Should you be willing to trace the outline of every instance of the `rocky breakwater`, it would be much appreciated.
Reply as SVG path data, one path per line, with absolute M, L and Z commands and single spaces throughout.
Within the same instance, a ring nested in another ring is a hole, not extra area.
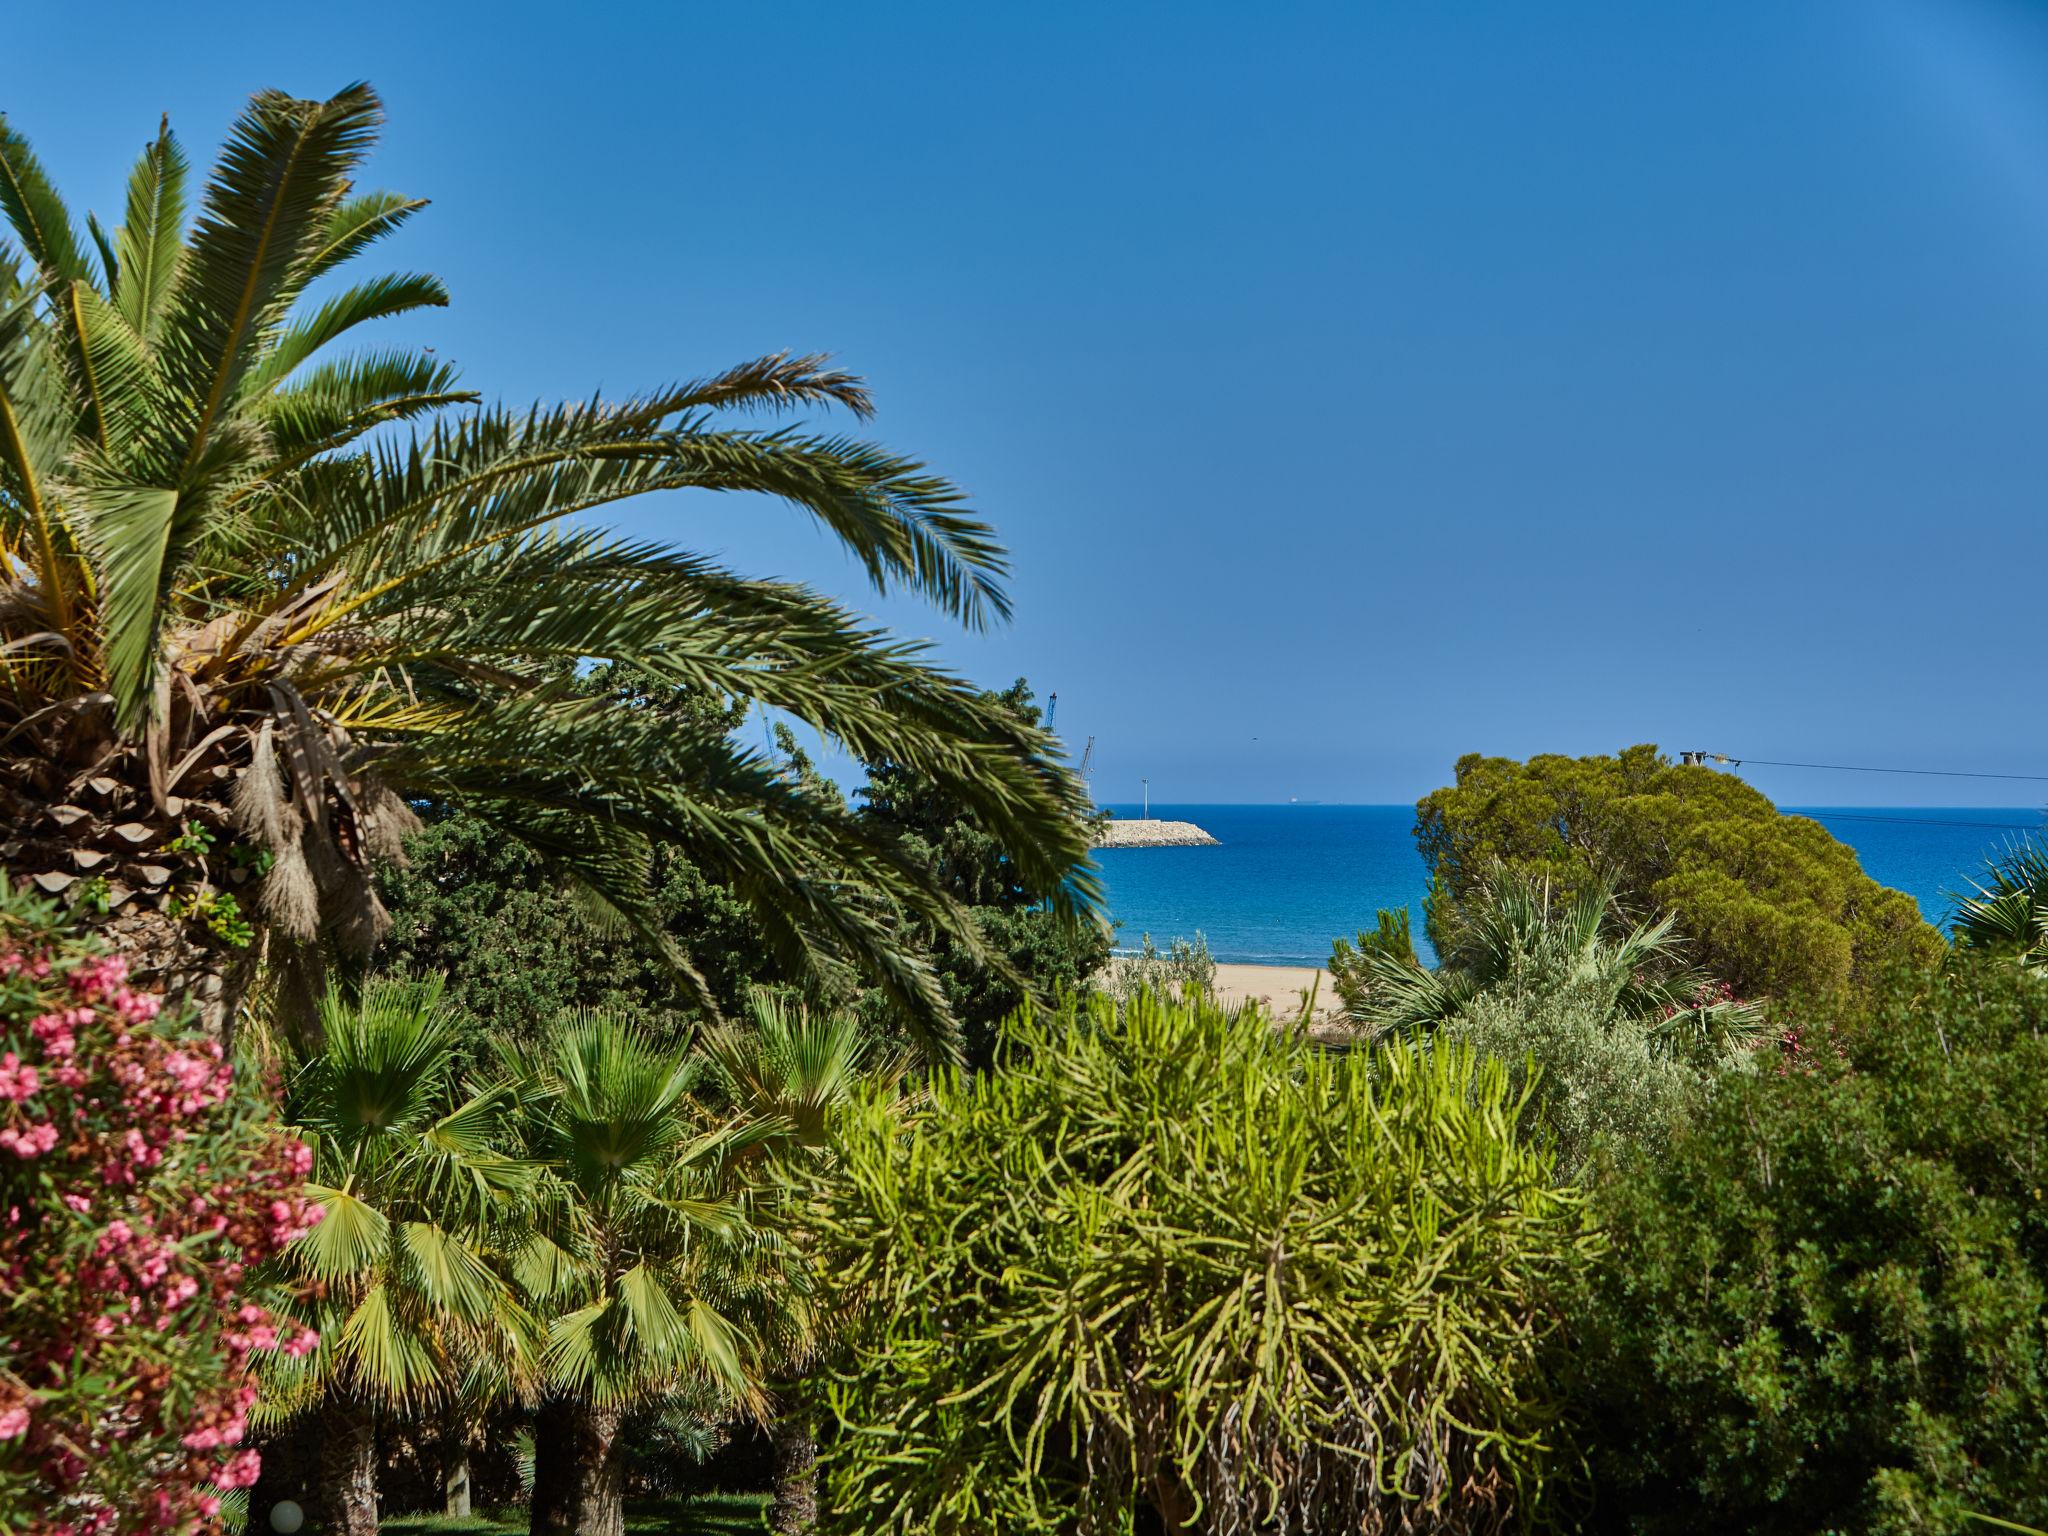
M 1171 847 L 1217 845 L 1220 841 L 1195 824 L 1184 820 L 1141 819 L 1113 819 L 1103 824 L 1094 845 L 1099 848 Z

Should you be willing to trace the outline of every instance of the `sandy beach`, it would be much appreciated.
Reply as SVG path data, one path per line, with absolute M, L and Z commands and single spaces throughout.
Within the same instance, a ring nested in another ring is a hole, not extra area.
M 1216 967 L 1214 989 L 1217 999 L 1227 1004 L 1258 1003 L 1280 1020 L 1298 1017 L 1305 990 L 1315 987 L 1313 1024 L 1334 1023 L 1343 1008 L 1327 971 L 1316 967 L 1218 963 Z

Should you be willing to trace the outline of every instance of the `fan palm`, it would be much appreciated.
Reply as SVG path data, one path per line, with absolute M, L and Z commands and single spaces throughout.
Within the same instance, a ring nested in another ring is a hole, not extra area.
M 903 1062 L 878 1058 L 871 1040 L 852 1016 L 797 1008 L 762 988 L 750 995 L 750 1019 L 746 1025 L 722 1025 L 706 1032 L 699 1045 L 727 1102 L 746 1122 L 780 1128 L 763 1146 L 768 1152 L 818 1164 L 832 1160 L 834 1124 L 860 1091 L 890 1082 L 902 1073 Z M 767 1426 L 776 1464 L 770 1525 L 784 1536 L 794 1536 L 816 1524 L 816 1436 L 810 1418 L 790 1401 L 782 1401 Z M 797 1377 L 811 1366 L 831 1324 L 817 1312 L 808 1286 L 785 1284 L 761 1288 L 751 1316 L 781 1377 Z M 801 1251 L 804 1234 L 793 1230 L 790 1245 Z M 792 1206 L 776 1207 L 795 1216 Z
M 2015 953 L 2024 964 L 2048 966 L 2048 848 L 2021 840 L 1988 861 L 1982 877 L 1972 882 L 1972 893 L 1955 895 L 1952 929 L 1958 947 Z
M 740 1176 L 741 1155 L 783 1130 L 780 1122 L 715 1122 L 693 1094 L 702 1066 L 686 1049 L 668 1046 L 616 1015 L 572 1015 L 536 1050 L 507 1047 L 506 1057 L 522 1085 L 524 1150 L 547 1174 L 538 1216 L 514 1262 L 524 1293 L 549 1319 L 532 1504 L 533 1532 L 615 1536 L 622 1529 L 623 1469 L 619 1432 L 626 1415 L 680 1391 L 709 1388 L 725 1402 L 757 1416 L 765 1409 L 764 1352 L 743 1319 L 753 1296 L 780 1269 L 772 1224 L 756 1225 L 756 1206 L 777 1197 L 776 1185 Z
M 374 1416 L 378 1411 L 454 1410 L 509 1391 L 539 1357 L 538 1329 L 521 1307 L 498 1259 L 505 1236 L 515 1232 L 535 1174 L 502 1151 L 506 1117 L 517 1101 L 505 1082 L 464 1094 L 456 1085 L 459 1034 L 439 982 L 371 981 L 356 1002 L 331 992 L 320 1001 L 322 1047 L 292 1075 L 284 1109 L 290 1124 L 315 1147 L 312 1193 L 322 1219 L 281 1254 L 278 1266 L 298 1319 L 319 1333 L 319 1346 L 300 1360 L 274 1355 L 264 1381 L 267 1417 L 280 1420 L 314 1408 L 322 1410 L 323 1501 L 336 1528 L 355 1536 L 375 1533 Z
M 1761 1010 L 1723 995 L 1705 975 L 1687 966 L 1671 915 L 1632 924 L 1622 915 L 1613 886 L 1598 881 L 1567 901 L 1555 900 L 1548 882 L 1496 881 L 1464 905 L 1438 969 L 1426 970 L 1392 948 L 1375 948 L 1357 957 L 1366 982 L 1352 1016 L 1380 1033 L 1430 1031 L 1459 1017 L 1483 994 L 1523 998 L 1571 991 L 1596 1002 L 1613 1020 L 1650 1029 L 1669 1049 L 1690 1052 L 1745 1040 L 1762 1028 Z
M 938 1040 L 948 1038 L 946 1001 L 927 964 L 898 941 L 889 912 L 925 919 L 982 955 L 975 925 L 913 857 L 709 724 L 699 729 L 575 684 L 582 663 L 612 660 L 664 686 L 789 712 L 870 759 L 914 765 L 978 812 L 1028 877 L 1071 916 L 1093 907 L 1081 791 L 1044 736 L 806 588 L 741 579 L 704 558 L 566 520 L 654 490 L 752 491 L 781 498 L 815 517 L 857 557 L 878 589 L 901 584 L 972 627 L 1007 617 L 1004 552 L 951 483 L 856 437 L 732 423 L 734 412 L 873 411 L 862 381 L 814 357 L 772 356 L 631 398 L 519 410 L 480 405 L 429 352 L 328 353 L 364 323 L 447 302 L 432 276 L 397 273 L 340 286 L 339 272 L 423 205 L 351 183 L 382 122 L 377 96 L 360 84 L 322 102 L 259 94 L 237 122 L 189 222 L 186 161 L 166 127 L 133 170 L 123 224 L 86 242 L 24 139 L 0 118 L 0 202 L 21 250 L 0 250 L 0 861 L 112 931 L 142 976 L 191 991 L 216 1027 L 229 1018 L 258 946 L 280 959 L 372 944 L 384 920 L 367 872 L 412 825 L 408 801 L 452 800 L 549 856 L 577 888 L 660 944 L 643 892 L 646 849 L 664 839 L 748 901 L 779 954 L 796 965 L 854 963 Z

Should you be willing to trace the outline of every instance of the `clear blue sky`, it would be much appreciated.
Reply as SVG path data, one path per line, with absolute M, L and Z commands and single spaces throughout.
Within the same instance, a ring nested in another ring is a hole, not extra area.
M 2042 614 L 2048 535 L 2048 7 L 1987 0 L 1341 5 L 433 4 L 24 7 L 11 16 L 0 98 L 79 203 L 113 214 L 125 168 L 164 110 L 200 158 L 254 87 L 323 95 L 360 76 L 384 91 L 392 119 L 372 179 L 437 202 L 386 258 L 443 274 L 457 302 L 417 327 L 482 390 L 523 401 L 645 386 L 781 348 L 833 350 L 880 393 L 878 434 L 962 481 L 1014 548 L 1019 621 L 991 637 L 960 638 L 912 603 L 872 603 L 848 565 L 784 509 L 683 499 L 634 507 L 625 523 L 858 598 L 977 678 L 1058 690 L 1063 734 L 1097 738 L 1097 795 L 1174 800 L 1407 800 L 1443 781 L 1461 752 L 1606 751 L 1639 739 L 1772 758 L 2048 773 Z M 2037 804 L 2048 786 L 1762 772 L 1753 779 L 1785 803 Z

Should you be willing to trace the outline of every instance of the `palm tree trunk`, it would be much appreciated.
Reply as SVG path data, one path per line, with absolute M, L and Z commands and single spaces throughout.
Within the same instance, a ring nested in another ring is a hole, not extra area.
M 817 1444 L 807 1412 L 793 1407 L 770 1423 L 769 1434 L 774 1456 L 774 1483 L 771 1525 L 778 1536 L 805 1536 L 816 1527 L 818 1512 L 817 1477 Z
M 254 974 L 253 952 L 231 949 L 196 938 L 189 923 L 168 916 L 138 898 L 94 925 L 110 945 L 128 961 L 131 982 L 139 988 L 162 992 L 171 1002 L 189 1001 L 205 1034 L 229 1047 L 233 1018 Z
M 446 1421 L 443 1445 L 443 1481 L 444 1513 L 452 1517 L 467 1518 L 472 1512 L 471 1462 L 468 1423 L 459 1415 L 451 1414 Z
M 111 720 L 95 717 L 74 721 L 71 733 L 0 756 L 0 859 L 18 882 L 66 904 L 73 918 L 96 931 L 127 961 L 133 984 L 194 1006 L 208 1035 L 225 1043 L 237 1006 L 254 973 L 254 949 L 227 944 L 200 924 L 163 911 L 175 891 L 190 897 L 193 874 L 235 899 L 243 914 L 254 916 L 256 885 L 247 871 L 209 871 L 203 859 L 171 848 L 184 826 L 195 821 L 217 832 L 227 824 L 226 785 L 226 765 L 201 763 L 180 784 L 180 795 L 154 796 L 140 746 L 124 747 L 109 758 L 99 754 L 113 742 Z M 205 794 L 190 798 L 203 782 Z
M 617 1441 L 623 1413 L 619 1408 L 594 1405 L 578 1399 L 556 1398 L 543 1404 L 534 1422 L 535 1466 L 530 1528 L 531 1536 L 624 1536 L 624 1467 Z
M 320 1495 L 326 1530 L 337 1536 L 378 1536 L 375 1418 L 366 1406 L 348 1399 L 332 1402 L 323 1412 L 319 1456 Z

